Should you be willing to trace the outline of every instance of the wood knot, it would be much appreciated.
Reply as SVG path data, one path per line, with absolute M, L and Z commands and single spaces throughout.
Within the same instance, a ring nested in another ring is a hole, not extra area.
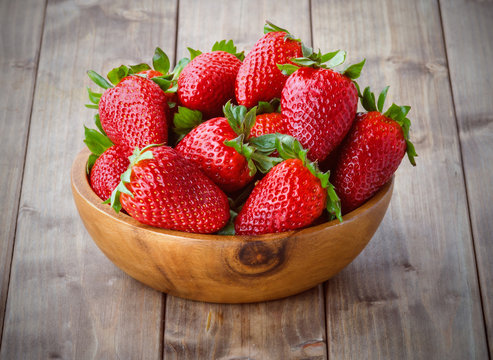
M 271 241 L 267 242 L 259 241 L 248 241 L 241 244 L 236 250 L 234 255 L 228 261 L 229 267 L 236 272 L 243 275 L 254 276 L 258 276 L 270 272 L 279 267 L 284 262 L 285 248 L 285 243 L 282 241 Z

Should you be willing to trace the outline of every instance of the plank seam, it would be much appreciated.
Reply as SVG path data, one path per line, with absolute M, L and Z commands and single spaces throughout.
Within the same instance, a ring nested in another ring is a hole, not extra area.
M 468 191 L 466 172 L 464 165 L 464 163 L 461 138 L 454 93 L 454 88 L 451 77 L 449 63 L 447 43 L 445 33 L 445 28 L 443 23 L 442 8 L 442 0 L 437 0 L 438 4 L 438 9 L 442 34 L 447 72 L 451 95 L 451 98 L 457 134 L 462 174 L 467 202 L 466 204 L 467 208 L 469 225 L 471 236 L 471 240 L 474 257 L 474 264 L 476 271 L 476 276 L 478 287 L 483 323 L 483 328 L 487 349 L 488 359 L 491 360 L 491 355 L 489 351 L 490 347 L 488 330 L 486 324 L 486 320 L 483 301 L 483 292 L 481 287 L 480 274 L 477 262 L 477 253 L 474 239 L 476 238 L 472 224 L 470 205 L 470 199 Z
M 47 8 L 47 4 L 48 0 L 45 0 L 38 44 L 39 45 L 36 51 L 35 57 L 34 80 L 31 93 L 31 100 L 29 116 L 27 123 L 27 129 L 25 138 L 24 153 L 24 159 L 20 176 L 20 188 L 17 200 L 17 205 L 16 210 L 17 214 L 15 224 L 12 243 L 12 250 L 11 252 L 8 279 L 6 286 L 6 294 L 3 315 L 3 320 L 0 329 L 0 352 L 3 344 L 3 334 L 5 327 L 6 316 L 7 312 L 8 296 L 10 287 L 11 273 L 12 265 L 13 261 L 18 227 L 20 202 L 23 189 L 25 167 L 30 133 L 32 114 L 33 116 L 33 107 L 37 82 L 40 57 L 41 50 L 43 43 L 43 38 L 45 27 L 45 23 Z
M 167 298 L 167 294 L 163 293 L 162 318 L 160 329 L 161 332 L 160 337 L 161 341 L 160 348 L 160 359 L 165 360 L 165 356 L 166 352 L 165 348 L 166 318 Z M 178 33 L 179 29 L 179 18 L 180 0 L 176 0 L 176 11 L 175 32 L 174 55 L 174 66 L 176 66 L 177 62 Z

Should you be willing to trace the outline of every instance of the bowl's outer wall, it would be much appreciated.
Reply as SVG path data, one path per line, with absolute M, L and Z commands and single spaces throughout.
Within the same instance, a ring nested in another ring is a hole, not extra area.
M 388 184 L 368 202 L 345 217 L 341 224 L 336 221 L 297 231 L 255 237 L 190 234 L 153 228 L 139 223 L 124 214 L 116 214 L 98 198 L 89 186 L 85 172 L 85 166 L 89 153 L 86 149 L 77 156 L 72 169 L 72 187 L 74 199 L 81 218 L 87 230 L 95 242 L 110 260 L 132 277 L 160 291 L 189 299 L 212 302 L 231 303 L 254 302 L 282 298 L 308 289 L 330 278 L 351 262 L 365 247 L 375 232 L 384 216 L 392 195 L 393 181 Z

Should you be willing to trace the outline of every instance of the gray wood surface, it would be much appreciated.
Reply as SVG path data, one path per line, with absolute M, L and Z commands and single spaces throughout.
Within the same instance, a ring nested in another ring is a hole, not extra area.
M 7 295 L 19 200 L 24 166 L 24 162 L 35 80 L 37 69 L 38 56 L 44 16 L 45 1 L 23 0 L 21 1 L 0 1 L 0 64 L 2 71 L 0 71 L 0 83 L 2 87 L 2 96 L 0 96 L 0 152 L 1 156 L 0 165 L 0 203 L 2 207 L 0 214 L 0 342 L 2 336 L 3 322 Z
M 323 295 L 318 287 L 303 294 L 278 301 L 248 305 L 231 305 L 211 304 L 189 301 L 174 297 L 168 297 L 166 307 L 164 349 L 164 359 L 288 359 L 292 358 L 317 359 L 326 359 L 326 351 L 323 302 Z M 288 29 L 294 34 L 310 41 L 309 2 L 292 0 L 282 3 L 258 1 L 242 2 L 238 1 L 197 2 L 190 0 L 180 2 L 177 55 L 187 56 L 187 46 L 205 51 L 209 50 L 215 41 L 223 39 L 233 39 L 239 48 L 249 50 L 263 34 L 264 20 L 268 19 L 280 26 Z
M 493 153 L 492 109 L 493 7 L 491 1 L 325 1 L 321 0 L 253 1 L 144 0 L 140 2 L 49 0 L 45 13 L 44 1 L 0 1 L 0 80 L 3 90 L 0 99 L 0 202 L 0 359 L 162 359 L 487 359 L 493 355 L 493 270 L 491 185 Z M 76 153 L 83 147 L 83 124 L 92 125 L 93 110 L 85 109 L 88 68 L 104 73 L 115 66 L 150 60 L 156 45 L 164 49 L 171 58 L 187 56 L 186 46 L 207 51 L 217 39 L 234 39 L 239 48 L 249 50 L 261 35 L 265 18 L 290 30 L 293 34 L 323 50 L 346 49 L 349 54 L 347 63 L 368 59 L 359 85 L 372 84 L 375 92 L 390 84 L 388 103 L 411 104 L 412 136 L 419 155 L 415 169 L 405 160 L 397 173 L 394 194 L 387 216 L 369 246 L 349 267 L 321 286 L 289 298 L 264 303 L 240 305 L 209 304 L 185 300 L 155 292 L 122 273 L 98 249 L 84 229 L 71 198 L 69 170 Z
M 91 124 L 94 111 L 83 108 L 87 95 L 85 88 L 90 82 L 85 73 L 87 69 L 106 71 L 123 63 L 135 63 L 152 58 L 154 47 L 158 44 L 170 50 L 173 56 L 175 38 L 176 2 L 142 1 L 134 5 L 123 2 L 106 1 L 90 4 L 52 1 L 48 3 L 34 101 L 13 261 L 0 359 L 92 358 L 97 359 L 132 358 L 160 359 L 162 349 L 162 320 L 164 295 L 148 288 L 135 281 L 116 268 L 99 250 L 85 231 L 74 206 L 70 188 L 69 169 L 76 154 L 83 146 L 82 123 Z
M 430 1 L 367 1 L 337 2 L 328 7 L 324 1 L 313 0 L 312 4 L 314 45 L 318 46 L 347 49 L 350 63 L 366 57 L 367 61 L 363 75 L 359 82 L 362 87 L 372 84 L 378 92 L 386 85 L 390 85 L 387 107 L 393 101 L 402 105 L 411 105 L 412 136 L 419 155 L 416 168 L 411 167 L 406 157 L 397 173 L 394 193 L 387 216 L 369 246 L 354 263 L 327 284 L 327 335 L 330 359 L 488 359 L 463 177 L 460 152 L 449 83 L 446 56 L 441 29 L 438 4 Z M 365 15 L 346 23 L 348 27 L 342 30 L 339 22 L 326 19 L 346 19 L 358 12 Z
M 470 215 L 483 302 L 484 314 L 488 336 L 490 357 L 493 356 L 493 232 L 493 207 L 491 203 L 493 196 L 493 102 L 493 70 L 492 66 L 493 48 L 493 2 L 452 0 L 440 2 L 447 55 L 456 114 L 459 130 L 469 203 Z

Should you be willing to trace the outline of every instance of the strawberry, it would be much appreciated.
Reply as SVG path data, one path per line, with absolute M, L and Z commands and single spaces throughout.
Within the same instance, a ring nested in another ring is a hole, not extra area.
M 229 101 L 224 107 L 224 113 L 226 117 L 213 118 L 197 126 L 184 137 L 178 144 L 176 148 L 183 156 L 196 164 L 210 178 L 225 191 L 230 192 L 241 189 L 252 180 L 258 168 L 263 172 L 268 171 L 278 159 L 272 158 L 268 156 L 274 149 L 273 145 L 266 144 L 266 138 L 272 144 L 272 137 L 267 136 L 249 139 L 251 129 L 255 121 L 255 107 L 248 112 L 244 106 L 233 106 Z
M 342 221 L 337 195 L 329 181 L 329 173 L 321 173 L 315 164 L 307 160 L 307 151 L 303 149 L 298 141 L 290 136 L 291 142 L 277 140 L 277 149 L 284 161 L 273 167 L 263 179 L 258 182 L 235 220 L 235 228 L 236 234 L 247 235 L 255 235 L 281 232 L 305 227 L 311 224 L 320 217 L 325 207 L 332 214 L 336 216 Z
M 287 134 L 286 124 L 285 124 L 283 116 L 281 113 L 276 111 L 275 107 L 279 108 L 279 99 L 275 99 L 271 103 L 263 102 L 259 102 L 255 123 L 251 130 L 250 135 L 252 137 L 256 137 L 267 134 L 275 134 L 273 133 Z
M 223 40 L 214 44 L 211 52 L 203 53 L 189 48 L 191 55 L 191 61 L 185 66 L 178 79 L 178 96 L 181 104 L 189 109 L 201 111 L 206 118 L 218 116 L 222 113 L 222 106 L 229 100 L 234 98 L 235 80 L 243 58 L 243 53 L 237 54 L 236 49 L 232 41 L 227 42 Z
M 127 171 L 122 174 L 121 182 L 112 194 L 111 199 L 112 207 L 118 212 L 123 207 L 127 213 L 140 222 L 153 226 L 174 230 L 198 233 L 211 233 L 219 231 L 228 221 L 230 215 L 227 196 L 196 167 L 189 162 L 175 150 L 167 146 L 155 145 L 150 145 L 141 150 L 136 149 L 130 159 L 130 165 Z
M 182 58 L 170 73 L 170 64 L 168 56 L 158 47 L 155 51 L 153 58 L 154 69 L 144 63 L 129 66 L 123 65 L 113 69 L 107 75 L 110 82 L 92 70 L 88 72 L 89 77 L 98 85 L 107 91 L 102 94 L 96 93 L 88 88 L 89 98 L 92 103 L 86 107 L 98 109 L 100 114 L 103 126 L 107 131 L 110 138 L 115 144 L 140 147 L 144 146 L 150 143 L 162 143 L 167 141 L 169 120 L 177 109 L 178 98 L 176 93 L 177 87 L 177 80 L 184 67 L 190 60 Z
M 87 163 L 86 172 L 89 177 L 91 187 L 98 196 L 104 200 L 108 199 L 120 181 L 120 176 L 127 168 L 129 164 L 128 156 L 131 155 L 131 149 L 124 146 L 114 145 L 104 132 L 99 119 L 99 115 L 95 115 L 95 123 L 98 129 L 90 129 L 85 126 L 85 137 L 84 142 L 92 154 L 90 155 Z
M 121 175 L 128 167 L 130 163 L 128 157 L 132 152 L 130 148 L 114 145 L 103 152 L 96 160 L 90 172 L 90 184 L 95 193 L 103 200 L 110 198 L 112 192 L 119 184 Z
M 282 90 L 286 81 L 287 77 L 277 68 L 276 64 L 288 64 L 290 59 L 300 57 L 302 53 L 300 41 L 295 39 L 287 30 L 278 27 L 267 21 L 264 30 L 265 35 L 258 40 L 243 62 L 238 72 L 236 80 L 235 94 L 238 104 L 243 105 L 249 108 L 255 105 L 260 101 L 269 101 L 274 98 L 280 98 Z
M 401 162 L 406 152 L 412 165 L 416 165 L 413 157 L 417 156 L 413 145 L 409 139 L 410 120 L 406 117 L 410 109 L 410 106 L 398 106 L 394 104 L 384 113 L 382 111 L 388 87 L 381 92 L 378 101 L 378 107 L 375 103 L 375 96 L 367 87 L 362 95 L 362 104 L 368 113 L 359 113 L 347 137 L 341 147 L 340 153 L 335 170 L 334 185 L 341 200 L 343 211 L 346 213 L 361 205 L 376 193 L 383 185 L 389 181 Z
M 312 49 L 303 46 L 303 58 L 291 59 L 294 63 L 303 67 L 289 64 L 280 66 L 284 73 L 291 74 L 286 82 L 281 99 L 282 112 L 285 117 L 288 133 L 298 139 L 305 148 L 309 149 L 308 155 L 311 160 L 323 161 L 327 156 L 342 140 L 349 130 L 357 110 L 358 98 L 357 88 L 352 80 L 359 77 L 364 62 L 351 66 L 341 73 L 328 69 L 343 62 L 345 58 L 345 52 L 339 51 L 326 54 L 314 53 Z

